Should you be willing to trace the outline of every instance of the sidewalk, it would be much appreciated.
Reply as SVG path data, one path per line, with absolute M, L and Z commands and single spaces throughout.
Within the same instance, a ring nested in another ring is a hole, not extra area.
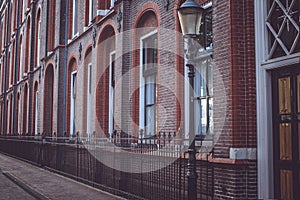
M 0 188 L 1 195 L 0 199 L 4 196 L 12 196 L 11 200 L 15 198 L 20 199 L 35 199 L 30 197 L 30 195 L 20 188 L 17 184 L 37 198 L 40 199 L 48 199 L 63 200 L 70 199 L 74 200 L 78 199 L 93 200 L 99 199 L 100 200 L 116 200 L 121 198 L 94 188 L 56 174 L 29 164 L 25 162 L 0 154 L 0 182 L 6 181 L 0 184 L 1 190 Z M 15 184 L 8 179 L 8 178 L 14 180 Z M 15 194 L 10 194 L 11 191 Z M 23 198 L 17 198 L 21 196 Z

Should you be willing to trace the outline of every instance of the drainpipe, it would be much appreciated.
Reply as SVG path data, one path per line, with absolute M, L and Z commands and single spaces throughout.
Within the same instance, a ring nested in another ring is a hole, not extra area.
M 17 104 L 16 97 L 17 99 L 17 91 L 18 69 L 18 65 L 19 53 L 18 55 L 19 49 L 20 29 L 20 20 L 19 15 L 21 11 L 20 5 L 20 1 L 18 1 L 17 6 L 18 7 L 17 12 L 15 16 L 17 17 L 17 21 L 16 36 L 15 54 L 15 58 L 14 75 L 14 98 L 13 103 L 14 107 L 13 112 L 13 133 L 15 134 L 19 134 L 17 133 L 18 121 L 18 117 L 16 111 L 16 110 L 19 105 L 15 105 Z M 20 110 L 19 111 L 20 113 Z
M 7 8 L 8 10 L 7 15 L 8 13 L 7 20 L 6 25 L 7 23 L 6 30 L 7 28 L 6 32 L 5 55 L 5 69 L 4 86 L 4 96 L 3 98 L 5 103 L 4 104 L 3 120 L 3 132 L 6 136 L 7 132 L 7 119 L 6 112 L 7 114 L 6 109 L 8 109 L 6 104 L 7 98 L 7 89 L 8 81 L 7 79 L 9 75 L 8 60 L 8 55 L 9 49 L 8 47 L 10 42 L 9 41 L 9 32 L 10 12 L 10 3 L 8 3 L 8 7 Z

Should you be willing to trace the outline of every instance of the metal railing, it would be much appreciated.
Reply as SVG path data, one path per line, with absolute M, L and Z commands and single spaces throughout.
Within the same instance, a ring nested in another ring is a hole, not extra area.
M 156 135 L 149 137 L 134 137 L 120 132 L 116 132 L 110 137 L 98 138 L 94 136 L 90 137 L 80 137 L 79 133 L 73 137 L 47 137 L 42 135 L 30 136 L 0 136 L 0 152 L 19 158 L 78 180 L 114 194 L 123 196 L 129 199 L 187 199 L 187 156 L 188 140 L 182 138 L 182 135 L 174 132 L 161 132 Z M 196 172 L 197 170 L 197 199 L 213 199 L 214 189 L 214 165 L 208 160 L 212 155 L 212 150 L 210 146 L 204 146 L 201 139 L 197 149 Z

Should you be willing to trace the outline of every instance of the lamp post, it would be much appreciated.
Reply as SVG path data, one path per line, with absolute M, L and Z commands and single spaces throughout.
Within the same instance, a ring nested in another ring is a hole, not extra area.
M 188 183 L 188 199 L 191 200 L 197 199 L 197 184 L 196 161 L 195 138 L 194 114 L 194 80 L 195 72 L 194 65 L 190 64 L 186 64 L 189 70 L 188 74 L 190 87 L 189 92 L 190 97 L 189 100 L 189 143 L 188 156 L 189 154 L 188 161 L 187 173 Z M 183 35 L 187 38 L 195 38 L 199 33 L 200 29 L 203 10 L 199 5 L 192 0 L 188 0 L 182 4 L 180 8 L 177 10 L 180 23 Z

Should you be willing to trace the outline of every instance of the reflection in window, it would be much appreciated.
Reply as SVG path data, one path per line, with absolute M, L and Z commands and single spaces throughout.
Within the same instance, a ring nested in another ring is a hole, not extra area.
M 151 135 L 155 134 L 156 128 L 156 68 L 158 60 L 157 55 L 158 54 L 157 47 L 157 33 L 156 33 L 149 36 L 142 40 L 142 62 L 143 66 L 142 67 L 143 73 L 142 77 L 144 81 L 145 85 L 145 93 L 143 98 L 145 99 L 144 106 L 144 127 L 145 135 Z
M 194 107 L 195 113 L 195 131 L 196 135 L 205 135 L 213 133 L 213 81 L 213 72 L 212 59 L 209 55 L 209 57 L 199 62 L 199 65 L 196 66 L 195 73 L 194 85 L 195 99 Z
M 201 23 L 199 41 L 201 45 L 202 48 L 203 46 L 203 50 L 213 49 L 212 48 L 212 12 L 212 8 L 210 7 L 204 11 Z

